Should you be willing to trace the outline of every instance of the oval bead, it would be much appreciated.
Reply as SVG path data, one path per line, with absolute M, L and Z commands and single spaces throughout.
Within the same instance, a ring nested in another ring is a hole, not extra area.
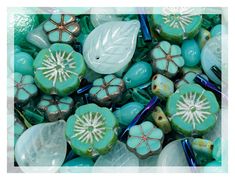
M 187 40 L 183 41 L 181 49 L 183 58 L 184 58 L 185 62 L 185 66 L 190 66 L 188 67 L 196 66 L 200 61 L 200 49 L 198 45 L 194 39 L 190 40 Z
M 142 61 L 134 64 L 127 72 L 124 76 L 123 79 L 126 85 L 126 88 L 133 88 L 145 83 L 149 81 L 152 75 L 152 68 L 150 64 Z
M 209 31 L 207 29 L 201 28 L 198 34 L 195 39 L 197 42 L 201 50 L 203 48 L 206 42 L 210 39 L 211 35 Z
M 25 52 L 18 52 L 20 53 L 16 53 L 14 57 L 14 71 L 17 72 L 18 72 L 24 75 L 32 75 L 32 76 L 34 75 L 33 68 L 33 59 L 31 55 Z
M 126 126 L 130 124 L 130 123 L 135 117 L 144 107 L 145 106 L 140 103 L 136 102 L 132 102 L 128 103 L 123 106 L 119 109 L 114 112 L 114 114 L 117 118 L 120 124 L 124 125 Z

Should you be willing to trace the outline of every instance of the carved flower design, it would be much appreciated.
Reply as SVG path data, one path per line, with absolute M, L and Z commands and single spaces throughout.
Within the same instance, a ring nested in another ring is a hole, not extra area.
M 28 102 L 30 98 L 31 98 L 37 94 L 38 90 L 34 83 L 34 78 L 30 75 L 24 75 L 24 76 L 20 73 L 15 72 L 12 76 L 10 80 L 11 81 L 9 85 L 10 86 L 9 88 L 15 87 L 14 88 L 14 99 L 15 103 L 17 103 L 24 104 Z
M 213 93 L 205 90 L 200 86 L 196 84 L 185 84 L 180 87 L 175 93 L 168 98 L 167 105 L 167 112 L 170 117 L 170 120 L 173 128 L 180 133 L 188 136 L 195 135 L 202 135 L 209 131 L 210 129 L 214 127 L 217 118 L 216 114 L 219 110 L 219 105 Z
M 103 78 L 96 79 L 93 83 L 93 87 L 90 89 L 89 93 L 92 100 L 100 105 L 109 105 L 113 102 L 116 102 L 120 100 L 122 94 L 125 89 L 125 84 L 123 80 L 113 75 L 108 75 Z
M 57 14 L 53 14 L 50 18 L 44 25 L 44 30 L 47 34 L 48 35 L 48 39 L 53 43 L 57 42 L 64 43 L 71 43 L 79 33 L 80 31 L 80 27 L 76 20 L 75 16 L 71 15 Z
M 70 116 L 67 122 L 66 132 L 66 136 L 73 150 L 78 154 L 82 156 L 94 157 L 98 155 L 107 153 L 112 147 L 115 143 L 117 139 L 117 131 L 118 123 L 114 115 L 109 109 L 100 107 L 95 104 L 88 104 L 79 107 L 76 111 L 74 115 Z
M 39 109 L 45 112 L 45 115 L 49 121 L 58 121 L 56 120 L 64 119 L 65 120 L 70 114 L 74 103 L 72 98 L 67 96 L 68 97 L 59 98 L 61 97 L 55 96 L 43 95 L 41 98 L 41 99 L 37 106 L 38 108 Z
M 165 41 L 161 41 L 151 52 L 151 55 L 153 70 L 158 73 L 162 73 L 168 77 L 170 78 L 171 77 L 175 76 L 179 70 L 179 68 L 183 67 L 184 63 L 184 60 L 182 56 L 181 55 L 181 49 L 179 46 L 175 45 L 171 45 L 169 42 Z
M 159 153 L 162 147 L 162 145 L 161 145 L 163 141 L 164 135 L 161 129 L 156 128 L 151 122 L 147 121 L 146 121 L 139 125 L 132 126 L 129 132 L 129 136 L 127 141 L 127 145 L 128 149 L 129 149 L 135 153 L 138 157 L 142 158 L 146 158 L 152 155 Z
M 40 51 L 36 58 L 34 62 L 35 76 L 35 82 L 40 89 L 47 94 L 55 94 L 61 96 L 65 96 L 71 93 L 76 90 L 79 86 L 81 80 L 85 73 L 86 67 L 82 55 L 79 53 L 75 52 L 71 46 L 66 44 L 56 44 L 58 43 L 52 45 L 49 49 L 44 49 Z

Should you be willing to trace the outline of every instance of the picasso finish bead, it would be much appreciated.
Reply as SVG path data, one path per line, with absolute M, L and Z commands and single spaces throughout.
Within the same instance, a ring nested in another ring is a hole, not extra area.
M 46 94 L 65 96 L 75 91 L 79 86 L 82 78 L 85 75 L 86 67 L 83 57 L 80 53 L 75 52 L 71 46 L 66 44 L 54 43 L 50 48 L 41 50 L 37 56 L 34 62 L 35 82 L 39 89 Z
M 211 36 L 210 32 L 206 29 L 205 28 L 201 28 L 198 34 L 195 38 L 196 41 L 200 49 L 202 49 L 206 43 L 211 37 Z
M 50 42 L 53 43 L 70 43 L 74 41 L 76 36 L 78 36 L 78 35 L 80 31 L 80 27 L 76 20 L 75 16 L 66 14 L 53 14 L 50 18 L 43 26 L 44 30 L 46 33 Z
M 89 92 L 90 97 L 93 101 L 102 106 L 108 106 L 112 104 L 110 103 L 114 103 L 120 101 L 122 97 L 122 93 L 124 92 L 125 88 L 125 84 L 123 80 L 113 75 L 107 75 L 103 78 L 100 78 L 95 80 L 93 83 L 93 85 Z
M 217 138 L 216 139 L 213 143 L 213 147 L 212 154 L 213 157 L 216 161 L 221 162 L 222 158 L 222 147 L 221 138 L 219 137 Z
M 75 153 L 83 157 L 94 157 L 109 152 L 117 140 L 117 133 L 118 121 L 114 115 L 109 109 L 100 107 L 95 104 L 87 104 L 82 106 L 81 106 L 76 110 L 75 114 L 70 116 L 67 121 L 66 128 L 66 136 L 68 141 L 72 148 Z
M 196 84 L 186 84 L 181 86 L 177 91 L 168 98 L 166 108 L 167 116 L 168 114 L 173 129 L 182 134 L 186 136 L 201 135 L 205 134 L 213 128 L 215 124 L 217 118 L 217 114 L 219 110 L 219 105 L 214 94 L 211 92 L 204 89 L 200 86 Z
M 132 66 L 130 68 L 126 73 L 123 78 L 124 81 L 127 89 L 136 87 L 149 81 L 152 75 L 152 68 L 150 64 L 146 62 L 141 61 L 136 63 Z
M 194 39 L 190 39 L 192 40 L 184 40 L 181 47 L 182 54 L 182 58 L 183 57 L 185 62 L 185 66 L 189 66 L 192 67 L 198 65 L 200 61 L 200 49 L 197 43 Z
M 152 79 L 152 83 L 151 87 L 152 93 L 163 99 L 165 99 L 171 95 L 174 91 L 174 84 L 171 80 L 164 76 L 160 74 L 155 74 L 157 75 L 154 75 Z
M 171 45 L 169 42 L 165 41 L 161 41 L 156 47 L 152 49 L 150 53 L 150 57 L 152 61 L 153 71 L 159 73 L 161 73 L 170 78 L 175 76 L 178 72 L 180 68 L 184 66 L 184 62 L 185 63 L 183 58 L 181 55 L 181 49 L 179 46 L 175 45 Z

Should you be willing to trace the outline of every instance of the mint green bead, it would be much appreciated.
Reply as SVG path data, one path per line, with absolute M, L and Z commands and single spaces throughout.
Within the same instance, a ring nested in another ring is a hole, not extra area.
M 63 166 L 84 166 L 82 167 L 87 166 L 93 166 L 94 164 L 93 160 L 91 158 L 81 157 L 77 157 L 79 158 L 75 158 L 63 164 Z
M 200 61 L 200 49 L 198 45 L 194 39 L 190 39 L 192 40 L 187 40 L 183 41 L 181 49 L 182 55 L 184 59 L 185 63 L 185 67 L 186 66 L 192 67 L 197 65 Z
M 131 102 L 129 103 L 128 103 L 124 105 L 119 109 L 114 112 L 114 114 L 118 120 L 120 124 L 125 125 L 123 126 L 128 126 L 130 123 L 135 117 L 144 107 L 144 105 L 140 103 L 136 102 Z
M 126 87 L 127 89 L 136 87 L 149 81 L 152 75 L 152 68 L 150 64 L 142 61 L 136 63 L 132 66 L 131 67 L 124 76 L 123 79 L 126 85 Z
M 220 162 L 222 158 L 221 156 L 222 156 L 221 142 L 221 138 L 217 138 L 214 142 L 213 150 L 212 153 L 213 157 L 215 160 Z
M 23 52 L 19 52 L 14 55 L 14 72 L 17 72 L 22 74 L 23 75 L 29 75 L 33 76 L 34 75 L 33 68 L 33 59 L 31 55 L 27 53 Z

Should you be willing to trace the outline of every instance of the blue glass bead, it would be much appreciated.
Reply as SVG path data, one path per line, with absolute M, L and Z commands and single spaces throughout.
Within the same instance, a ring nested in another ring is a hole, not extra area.
M 32 75 L 32 76 L 34 75 L 33 68 L 33 60 L 32 56 L 27 53 L 23 52 L 18 52 L 20 53 L 16 53 L 14 57 L 14 71 L 17 72 L 21 73 L 23 75 Z
M 185 62 L 185 66 L 191 66 L 189 67 L 196 66 L 200 61 L 200 49 L 198 45 L 194 39 L 190 39 L 192 40 L 187 40 L 183 41 L 181 49 L 183 58 L 184 58 Z
M 124 76 L 123 79 L 125 82 L 127 90 L 129 88 L 131 88 L 136 87 L 149 81 L 152 75 L 152 68 L 150 64 L 142 61 L 135 63 L 127 72 Z
M 114 112 L 114 114 L 117 118 L 120 124 L 127 126 L 144 107 L 145 106 L 140 103 L 136 102 L 132 102 L 128 103 L 124 105 L 119 109 Z

